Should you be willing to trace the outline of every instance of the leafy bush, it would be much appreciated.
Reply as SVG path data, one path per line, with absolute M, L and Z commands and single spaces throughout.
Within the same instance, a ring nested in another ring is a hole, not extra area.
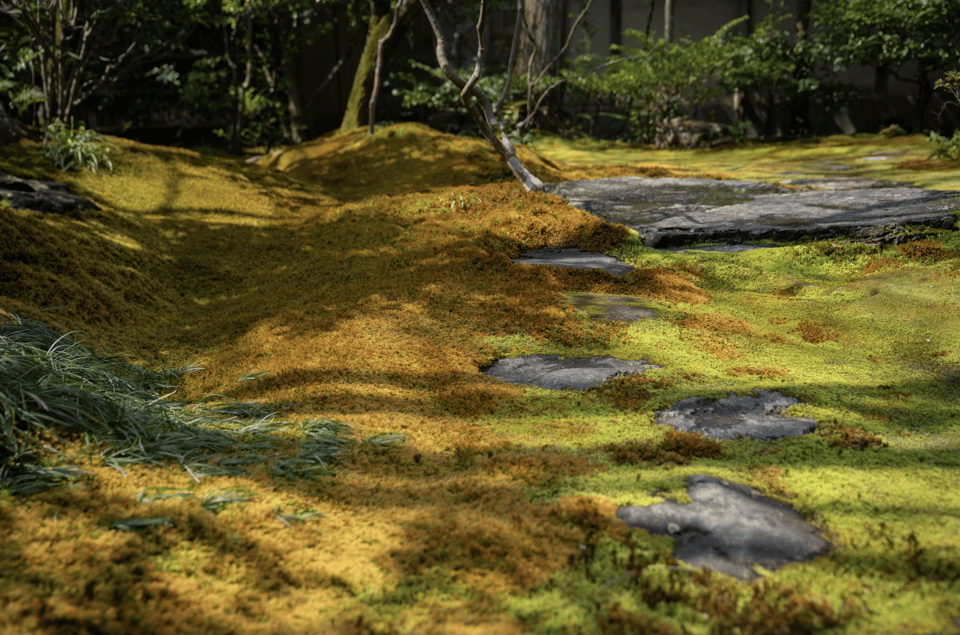
M 927 140 L 936 146 L 930 157 L 950 159 L 960 162 L 960 130 L 956 130 L 950 138 L 942 136 L 932 131 Z
M 960 161 L 960 130 L 956 130 L 949 139 L 934 132 L 929 133 L 928 141 L 936 145 L 931 157 L 950 159 Z M 955 105 L 960 105 L 960 71 L 949 71 L 944 78 L 937 81 L 935 88 L 944 89 L 953 94 Z
M 402 108 L 407 109 L 417 106 L 424 106 L 431 110 L 443 112 L 460 112 L 462 105 L 460 90 L 448 80 L 441 70 L 411 59 L 410 65 L 411 71 L 391 73 L 383 85 L 391 87 L 392 96 L 402 97 Z M 511 83 L 510 94 L 503 104 L 504 121 L 508 130 L 515 130 L 517 126 L 526 116 L 526 80 L 517 75 Z M 477 83 L 479 88 L 494 100 L 502 93 L 506 80 L 506 71 L 483 73 Z M 545 76 L 537 88 L 544 90 L 555 78 Z M 468 76 L 474 71 L 472 67 L 457 71 L 462 75 Z M 515 143 L 529 140 L 528 136 L 519 136 L 511 139 Z
M 70 171 L 76 169 L 85 169 L 95 172 L 103 166 L 112 171 L 114 166 L 107 155 L 113 146 L 107 143 L 102 135 L 84 127 L 82 123 L 75 129 L 72 120 L 70 126 L 57 119 L 46 127 L 42 143 L 44 155 L 53 161 L 61 171 Z
M 690 108 L 724 92 L 717 80 L 724 76 L 739 47 L 727 38 L 728 32 L 745 18 L 740 18 L 723 26 L 712 36 L 696 41 L 685 39 L 675 42 L 654 38 L 639 31 L 628 29 L 624 33 L 638 42 L 637 47 L 613 45 L 614 55 L 598 66 L 599 58 L 592 54 L 577 58 L 574 67 L 566 72 L 572 85 L 588 93 L 614 98 L 616 105 L 628 110 L 628 120 L 632 132 L 638 140 L 648 142 L 666 138 L 670 120 Z
M 815 35 L 797 39 L 790 16 L 772 14 L 757 26 L 750 36 L 734 36 L 729 39 L 736 48 L 733 57 L 725 67 L 719 81 L 727 93 L 738 89 L 741 93 L 755 95 L 766 115 L 765 137 L 774 134 L 773 126 L 778 108 L 786 108 L 788 112 L 789 132 L 796 135 L 811 132 L 810 113 L 812 102 L 816 102 L 818 111 L 829 113 L 848 103 L 857 93 L 857 89 L 836 80 L 834 71 L 826 66 L 831 54 L 823 40 Z

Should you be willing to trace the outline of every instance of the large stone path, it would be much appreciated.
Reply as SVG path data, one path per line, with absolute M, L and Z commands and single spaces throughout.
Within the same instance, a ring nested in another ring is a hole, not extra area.
M 910 185 L 866 178 L 798 179 L 782 181 L 780 185 L 732 180 L 624 177 L 546 184 L 545 191 L 562 196 L 568 203 L 609 221 L 619 223 L 638 231 L 646 246 L 662 248 L 705 242 L 735 244 L 758 240 L 792 241 L 808 236 L 820 239 L 849 237 L 874 243 L 904 242 L 907 226 L 948 228 L 954 225 L 960 212 L 960 192 L 927 190 Z

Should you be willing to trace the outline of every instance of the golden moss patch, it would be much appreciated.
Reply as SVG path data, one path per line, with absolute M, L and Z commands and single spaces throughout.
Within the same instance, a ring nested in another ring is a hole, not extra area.
M 30 142 L 0 148 L 0 168 L 22 176 L 61 180 L 104 208 L 76 219 L 7 210 L 0 217 L 0 306 L 17 312 L 64 307 L 40 317 L 81 331 L 91 345 L 150 365 L 200 364 L 175 396 L 190 401 L 211 393 L 290 405 L 280 413 L 287 427 L 319 416 L 346 421 L 362 440 L 382 431 L 406 434 L 404 447 L 359 443 L 342 457 L 343 473 L 317 482 L 287 481 L 254 464 L 248 476 L 195 479 L 177 470 L 132 466 L 124 477 L 92 455 L 81 464 L 91 473 L 76 486 L 21 499 L 0 493 L 0 528 L 6 537 L 0 630 L 7 632 L 184 632 L 495 633 L 653 630 L 882 633 L 891 623 L 908 632 L 945 632 L 954 626 L 958 549 L 946 511 L 956 504 L 957 434 L 955 365 L 960 345 L 955 279 L 956 232 L 946 232 L 906 251 L 833 243 L 726 254 L 661 252 L 621 241 L 626 233 L 548 195 L 523 192 L 485 144 L 404 124 L 374 134 L 331 135 L 283 152 L 261 165 L 118 139 L 120 171 L 102 175 L 56 173 Z M 826 557 L 785 567 L 758 583 L 743 585 L 687 568 L 670 557 L 671 540 L 626 529 L 614 516 L 620 504 L 654 502 L 665 492 L 682 499 L 686 477 L 704 471 L 788 494 L 841 548 Z M 779 172 L 823 160 L 850 162 L 858 175 L 916 179 L 927 186 L 952 187 L 957 171 L 911 172 L 857 159 L 875 149 L 905 149 L 911 158 L 928 155 L 921 138 L 878 139 L 839 137 L 676 154 L 614 144 L 571 143 L 561 157 L 539 142 L 520 156 L 546 180 L 624 175 L 782 178 Z M 652 411 L 691 395 L 719 396 L 772 384 L 804 402 L 795 414 L 820 421 L 822 433 L 769 442 L 718 442 L 655 428 Z M 661 364 L 664 377 L 622 380 L 589 392 L 558 392 L 493 383 L 478 370 L 502 354 L 502 347 L 569 355 L 605 354 Z M 561 245 L 613 250 L 638 269 L 627 276 L 509 264 L 523 250 Z M 591 322 L 566 300 L 570 290 L 641 296 L 664 318 L 619 326 Z M 209 511 L 198 502 L 206 492 L 240 486 L 254 498 Z M 842 344 L 784 346 L 791 329 L 806 322 Z M 187 491 L 194 497 L 137 502 L 147 487 Z M 118 518 L 170 518 L 170 524 L 114 531 Z M 859 273 L 884 256 L 897 265 Z M 307 508 L 323 515 L 299 522 L 292 517 Z M 801 280 L 811 284 L 777 296 Z
M 601 449 L 609 452 L 616 463 L 625 464 L 653 461 L 659 464 L 668 463 L 683 465 L 689 464 L 692 458 L 717 458 L 723 456 L 723 446 L 718 442 L 700 434 L 670 429 L 659 443 L 651 439 L 642 439 L 602 445 Z

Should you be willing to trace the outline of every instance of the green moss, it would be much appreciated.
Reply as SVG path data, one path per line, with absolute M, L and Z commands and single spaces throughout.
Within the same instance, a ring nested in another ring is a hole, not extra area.
M 949 632 L 956 617 L 958 505 L 960 309 L 957 231 L 934 232 L 912 246 L 879 248 L 824 240 L 739 253 L 654 251 L 552 196 L 522 192 L 485 144 L 405 124 L 373 135 L 330 135 L 284 151 L 260 165 L 116 139 L 119 170 L 105 175 L 58 174 L 29 142 L 0 148 L 0 169 L 28 177 L 60 180 L 104 208 L 77 220 L 8 209 L 0 219 L 0 239 L 3 264 L 18 274 L 0 278 L 0 306 L 22 313 L 60 305 L 57 322 L 82 332 L 94 346 L 154 365 L 204 364 L 180 389 L 185 401 L 216 392 L 236 400 L 292 404 L 291 419 L 329 418 L 349 422 L 363 439 L 386 430 L 404 432 L 410 445 L 396 450 L 362 444 L 344 460 L 346 472 L 326 483 L 289 485 L 252 465 L 251 476 L 211 479 L 210 488 L 245 487 L 257 498 L 212 520 L 194 501 L 154 501 L 149 514 L 173 523 L 121 533 L 107 529 L 115 519 L 137 516 L 136 493 L 146 487 L 197 488 L 188 475 L 141 465 L 124 476 L 91 463 L 89 484 L 20 500 L 0 493 L 0 528 L 16 548 L 0 554 L 6 577 L 2 631 L 67 629 L 106 632 L 259 632 L 264 622 L 288 632 L 609 632 L 620 630 L 734 632 L 756 616 L 754 631 L 786 623 L 798 633 L 823 628 L 850 633 Z M 792 503 L 825 531 L 837 547 L 829 556 L 785 567 L 748 586 L 689 571 L 669 559 L 670 540 L 628 531 L 614 520 L 617 505 L 687 499 L 685 478 L 701 472 L 744 483 Z M 725 176 L 772 181 L 823 162 L 852 165 L 854 174 L 960 189 L 959 173 L 925 161 L 929 149 L 915 137 L 865 137 L 748 145 L 723 151 L 659 152 L 614 143 L 540 141 L 523 159 L 554 180 L 631 174 Z M 789 414 L 814 418 L 821 428 L 810 436 L 773 441 L 722 441 L 723 454 L 618 465 L 603 445 L 661 447 L 669 431 L 654 424 L 654 413 L 686 397 L 750 394 L 757 388 L 781 391 L 802 400 Z M 536 353 L 647 359 L 664 367 L 583 393 L 501 385 L 478 373 L 497 356 Z M 629 277 L 509 264 L 522 250 L 574 243 L 606 249 L 638 267 Z M 570 303 L 571 292 L 634 296 L 661 317 L 625 324 L 600 324 Z M 281 523 L 275 511 L 287 504 L 324 514 L 313 523 Z M 895 162 L 859 161 L 870 152 L 905 150 Z M 237 383 L 255 369 L 267 375 Z

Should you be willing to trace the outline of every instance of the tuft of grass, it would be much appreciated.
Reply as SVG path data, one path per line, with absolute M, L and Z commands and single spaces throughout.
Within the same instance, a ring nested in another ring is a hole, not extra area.
M 334 473 L 338 458 L 354 443 L 348 424 L 323 419 L 299 423 L 302 440 L 290 441 L 268 434 L 282 425 L 272 420 L 276 413 L 275 404 L 231 401 L 213 407 L 201 403 L 191 407 L 166 399 L 175 392 L 175 381 L 199 368 L 193 366 L 155 371 L 97 354 L 39 322 L 2 311 L 4 323 L 0 325 L 0 487 L 16 494 L 33 494 L 84 474 L 81 468 L 66 464 L 65 446 L 82 444 L 106 464 L 125 475 L 123 465 L 177 463 L 197 481 L 203 476 L 244 474 L 245 464 L 262 462 L 264 450 L 276 454 L 294 448 L 294 455 L 274 458 L 269 473 L 293 479 L 310 479 Z M 245 498 L 231 489 L 205 497 L 203 505 L 210 508 Z M 403 442 L 400 434 L 376 436 L 368 441 L 383 446 Z M 50 454 L 61 464 L 48 465 Z
M 95 173 L 103 167 L 112 171 L 113 164 L 108 155 L 110 151 L 117 148 L 106 142 L 103 136 L 92 130 L 86 129 L 82 123 L 75 128 L 72 119 L 69 125 L 57 119 L 46 127 L 42 143 L 45 156 L 54 162 L 61 171 L 88 170 Z

